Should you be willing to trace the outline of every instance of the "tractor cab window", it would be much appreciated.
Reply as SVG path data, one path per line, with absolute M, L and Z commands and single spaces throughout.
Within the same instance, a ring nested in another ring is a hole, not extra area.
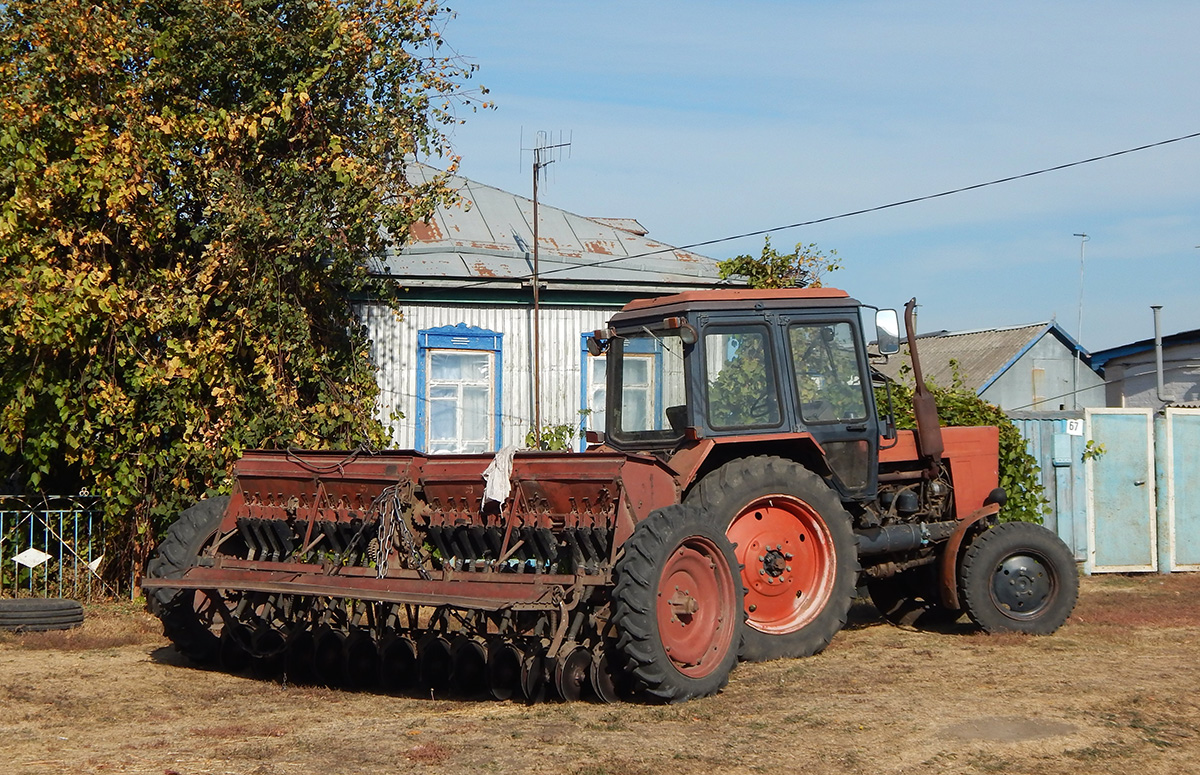
M 781 421 L 781 417 L 777 386 L 766 329 L 759 326 L 744 326 L 735 328 L 708 329 L 705 334 L 705 371 L 709 425 L 714 429 L 777 426 Z
M 796 324 L 789 328 L 789 339 L 802 417 L 806 424 L 863 421 L 867 416 L 865 386 L 861 377 L 855 336 L 851 323 L 842 322 L 818 324 Z
M 636 443 L 671 442 L 683 437 L 686 397 L 684 374 L 684 343 L 679 335 L 657 332 L 644 328 L 637 332 L 618 337 L 608 353 L 607 368 L 617 372 L 609 379 L 617 394 L 608 398 L 608 427 L 615 440 Z

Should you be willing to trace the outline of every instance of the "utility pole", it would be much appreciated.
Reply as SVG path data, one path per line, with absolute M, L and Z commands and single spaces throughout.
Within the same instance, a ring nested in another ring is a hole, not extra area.
M 1084 291 L 1085 245 L 1090 238 L 1086 233 L 1076 233 L 1072 235 L 1080 238 L 1080 269 L 1077 332 L 1077 345 L 1082 348 L 1082 330 Z M 1074 361 L 1072 396 L 1074 409 L 1078 409 L 1078 385 L 1079 363 L 1082 355 L 1076 351 Z
M 533 284 L 532 359 L 534 427 L 537 449 L 543 449 L 542 424 L 540 402 L 540 290 L 539 267 L 539 180 L 548 166 L 559 159 L 562 149 L 571 147 L 570 141 L 562 142 L 561 131 L 557 143 L 553 142 L 552 136 L 545 132 L 538 132 L 533 150 L 533 261 L 532 280 Z

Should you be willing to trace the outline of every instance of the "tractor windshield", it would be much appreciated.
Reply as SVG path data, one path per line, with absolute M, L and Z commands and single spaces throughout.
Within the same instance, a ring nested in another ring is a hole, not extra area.
M 614 393 L 608 399 L 608 434 L 619 443 L 668 443 L 681 439 L 686 422 L 686 398 L 684 372 L 684 342 L 676 332 L 667 333 L 645 327 L 617 338 L 608 354 L 608 368 L 614 372 L 609 381 Z

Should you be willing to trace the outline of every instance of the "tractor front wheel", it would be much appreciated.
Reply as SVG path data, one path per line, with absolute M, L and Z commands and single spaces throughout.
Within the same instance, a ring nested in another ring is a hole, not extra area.
M 960 566 L 960 588 L 963 605 L 972 620 L 988 633 L 1019 632 L 1031 634 L 1051 634 L 1066 622 L 1073 610 L 1078 596 L 1078 579 L 1074 559 L 1068 547 L 1050 530 L 1032 523 L 1010 522 L 992 527 L 978 534 L 964 553 Z

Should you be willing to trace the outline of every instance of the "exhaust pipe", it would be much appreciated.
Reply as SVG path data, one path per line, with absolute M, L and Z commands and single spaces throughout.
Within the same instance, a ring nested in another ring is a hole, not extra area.
M 1165 387 L 1162 340 L 1160 322 L 1161 305 L 1152 305 L 1156 364 L 1156 388 L 1158 400 L 1166 405 L 1173 402 L 1165 396 Z
M 915 319 L 916 298 L 912 298 L 905 306 L 905 321 L 909 351 L 915 385 L 913 404 L 914 415 L 917 427 L 917 440 L 921 454 L 930 460 L 931 467 L 937 468 L 940 464 L 944 447 L 939 417 L 934 399 L 924 380 L 916 342 Z

